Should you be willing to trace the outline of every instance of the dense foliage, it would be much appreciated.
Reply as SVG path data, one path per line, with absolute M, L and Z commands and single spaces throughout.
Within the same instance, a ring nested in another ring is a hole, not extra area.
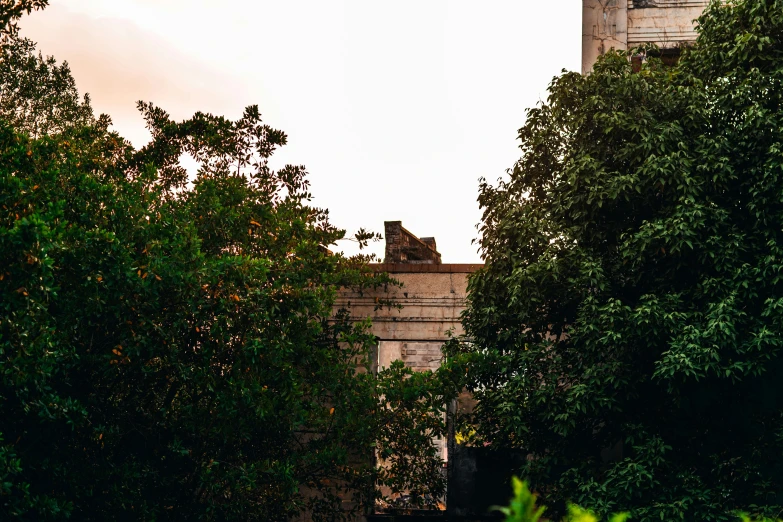
M 566 72 L 551 83 L 549 101 L 530 111 L 520 134 L 522 156 L 505 180 L 481 186 L 480 202 L 484 210 L 480 243 L 486 266 L 471 281 L 465 324 L 471 343 L 450 346 L 453 359 L 468 369 L 467 382 L 480 402 L 472 418 L 476 442 L 528 455 L 520 475 L 529 478 L 558 515 L 569 500 L 603 514 L 628 510 L 635 520 L 730 520 L 735 509 L 778 517 L 783 509 L 783 356 L 783 56 L 783 3 L 773 0 L 736 0 L 711 3 L 700 20 L 699 42 L 672 68 L 651 57 L 636 74 L 625 55 L 609 52 L 588 77 Z
M 393 507 L 404 508 L 430 508 L 437 509 L 446 492 L 446 476 L 439 448 L 432 442 L 435 437 L 443 439 L 447 438 L 446 407 L 448 401 L 457 395 L 451 378 L 446 380 L 440 372 L 414 371 L 404 365 L 400 359 L 379 374 L 378 390 L 385 404 L 380 410 L 379 426 L 376 449 L 380 465 L 378 483 L 395 496 Z M 390 499 L 384 499 L 387 506 Z
M 390 284 L 387 276 L 370 271 L 364 257 L 346 258 L 327 249 L 345 234 L 329 223 L 327 211 L 312 207 L 304 167 L 289 166 L 274 172 L 266 161 L 287 140 L 284 134 L 262 123 L 257 107 L 249 107 L 237 122 L 201 113 L 179 123 L 151 103 L 138 104 L 152 134 L 151 144 L 137 150 L 110 129 L 108 117 L 94 117 L 88 98 L 80 98 L 67 66 L 35 54 L 34 45 L 8 30 L 0 61 L 0 518 L 100 520 L 284 520 L 306 510 L 312 520 L 339 520 L 347 509 L 365 510 L 375 501 L 377 480 L 396 492 L 412 488 L 430 495 L 421 504 L 442 493 L 442 484 L 425 473 L 410 477 L 408 467 L 376 470 L 373 460 L 376 449 L 392 447 L 395 462 L 436 462 L 428 435 L 442 428 L 436 413 L 421 414 L 427 401 L 440 402 L 432 393 L 432 378 L 395 367 L 376 376 L 364 370 L 375 341 L 366 323 L 351 323 L 344 312 L 334 319 L 334 298 L 339 288 Z M 191 182 L 179 161 L 184 152 L 196 159 L 200 170 Z M 3 15 L 16 3 L 3 1 Z

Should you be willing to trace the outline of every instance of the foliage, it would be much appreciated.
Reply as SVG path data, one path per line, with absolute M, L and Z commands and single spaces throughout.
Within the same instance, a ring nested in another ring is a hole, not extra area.
M 520 134 L 522 156 L 504 181 L 481 185 L 480 202 L 484 210 L 480 243 L 486 266 L 470 280 L 469 307 L 463 319 L 470 342 L 449 345 L 453 363 L 467 370 L 466 383 L 480 402 L 472 418 L 476 443 L 517 450 L 528 457 L 522 471 L 558 515 L 563 513 L 568 499 L 602 514 L 628 510 L 635 520 L 681 519 L 730 520 L 735 509 L 778 518 L 783 505 L 783 389 L 780 385 L 783 336 L 783 133 L 783 4 L 770 0 L 712 2 L 701 19 L 699 41 L 674 68 L 652 58 L 635 74 L 625 55 L 610 52 L 588 77 L 568 72 L 552 81 L 548 102 L 530 111 Z
M 420 507 L 435 508 L 446 492 L 446 477 L 438 448 L 432 444 L 433 438 L 445 438 L 447 434 L 445 421 L 448 387 L 437 373 L 413 371 L 398 360 L 379 374 L 379 391 L 386 405 L 381 408 L 380 425 L 384 427 L 380 432 L 377 451 L 381 463 L 379 483 L 394 493 L 405 493 L 411 499 L 407 507 Z
M 536 506 L 537 496 L 530 491 L 526 483 L 513 476 L 512 481 L 514 495 L 507 507 L 494 506 L 493 511 L 498 511 L 505 515 L 505 522 L 539 522 L 546 508 Z M 589 511 L 574 505 L 569 505 L 567 515 L 563 522 L 599 522 L 599 518 Z M 609 522 L 624 522 L 630 519 L 626 513 L 609 516 Z M 749 516 L 743 514 L 736 517 L 743 522 L 752 522 Z M 759 522 L 774 522 L 767 518 L 756 521 Z M 704 520 L 702 517 L 697 520 Z
M 244 156 L 283 143 L 283 135 L 262 126 L 253 107 L 236 123 L 201 114 L 182 124 L 164 123 L 162 114 L 147 108 L 156 138 L 152 145 L 136 153 L 115 136 L 94 127 L 33 141 L 5 126 L 0 130 L 2 223 L 0 239 L 2 310 L 2 431 L 20 459 L 31 493 L 57 492 L 56 498 L 74 503 L 73 515 L 80 519 L 105 519 L 118 512 L 136 513 L 143 519 L 162 517 L 168 509 L 178 518 L 210 513 L 216 518 L 280 519 L 295 510 L 300 483 L 322 490 L 333 503 L 332 488 L 321 488 L 322 480 L 353 482 L 353 477 L 337 472 L 352 450 L 371 452 L 371 439 L 362 416 L 374 397 L 371 380 L 355 371 L 373 337 L 346 324 L 329 326 L 334 292 L 339 285 L 360 282 L 360 271 L 338 256 L 327 255 L 321 245 L 332 243 L 342 233 L 327 224 L 324 212 L 306 206 L 304 170 L 292 166 L 273 174 L 260 159 L 245 176 L 233 172 Z M 165 160 L 181 151 L 191 125 L 214 137 L 210 143 L 187 148 L 202 159 L 202 168 L 190 191 Z M 245 138 L 249 142 L 230 157 L 228 150 Z
M 23 132 L 33 137 L 62 133 L 68 128 L 96 124 L 88 95 L 80 99 L 74 81 L 67 63 L 57 65 L 53 57 L 44 58 L 39 54 L 35 54 L 35 44 L 27 39 L 13 38 L 0 47 L 0 114 L 19 132 Z
M 108 117 L 94 118 L 88 99 L 80 99 L 67 67 L 35 54 L 31 42 L 9 39 L 0 66 L 0 472 L 0 518 L 103 520 L 284 520 L 306 511 L 312 520 L 340 520 L 347 505 L 363 511 L 376 500 L 376 479 L 429 491 L 417 484 L 430 478 L 421 474 L 411 479 L 377 471 L 372 460 L 379 436 L 398 452 L 409 448 L 387 422 L 391 416 L 420 445 L 417 429 L 433 430 L 414 396 L 430 385 L 398 368 L 377 378 L 365 370 L 374 340 L 367 322 L 355 324 L 344 311 L 334 318 L 335 292 L 347 286 L 362 288 L 394 283 L 366 267 L 367 257 L 346 258 L 327 249 L 345 234 L 328 222 L 328 212 L 311 206 L 305 168 L 291 165 L 274 172 L 266 162 L 287 136 L 263 123 L 255 105 L 236 121 L 201 113 L 179 123 L 151 103 L 138 104 L 152 134 L 152 142 L 138 151 L 110 129 Z M 178 161 L 185 152 L 195 158 L 200 168 L 192 183 Z M 419 463 L 433 456 L 420 446 L 410 449 Z M 373 235 L 362 231 L 355 239 L 364 243 Z
M 18 35 L 18 20 L 25 14 L 29 14 L 34 10 L 44 9 L 48 4 L 48 0 L 0 0 L 0 43 L 4 43 Z
M 514 476 L 512 479 L 513 496 L 510 500 L 509 506 L 505 507 L 497 506 L 492 507 L 492 511 L 498 511 L 506 517 L 504 522 L 539 522 L 546 508 L 537 506 L 536 501 L 537 497 L 529 489 L 526 483 Z

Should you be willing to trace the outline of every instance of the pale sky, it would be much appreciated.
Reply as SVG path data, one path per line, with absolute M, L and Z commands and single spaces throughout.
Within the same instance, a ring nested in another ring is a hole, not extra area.
M 96 112 L 110 114 L 116 130 L 139 147 L 149 138 L 134 103 L 138 100 L 151 101 L 182 120 L 199 110 L 238 119 L 246 105 L 257 104 L 266 123 L 287 133 L 289 142 L 273 156 L 272 165 L 303 164 L 308 168 L 315 205 L 329 209 L 332 222 L 350 233 L 361 227 L 383 233 L 384 220 L 400 220 L 414 235 L 435 237 L 444 263 L 480 262 L 472 241 L 481 215 L 477 202 L 479 176 L 495 181 L 519 158 L 517 131 L 524 123 L 526 109 L 545 99 L 547 85 L 563 69 L 579 71 L 581 52 L 581 2 L 577 0 L 398 0 L 391 2 L 365 0 L 50 0 L 50 7 L 21 20 L 22 34 L 39 43 L 39 50 L 69 63 L 81 92 L 90 92 Z M 375 244 L 370 250 L 382 256 L 383 242 Z M 339 245 L 353 253 L 350 242 Z

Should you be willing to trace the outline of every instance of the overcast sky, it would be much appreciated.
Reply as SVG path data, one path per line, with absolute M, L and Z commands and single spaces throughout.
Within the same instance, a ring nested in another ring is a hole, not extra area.
M 481 215 L 476 201 L 479 176 L 495 181 L 518 159 L 517 129 L 524 124 L 525 110 L 546 97 L 547 84 L 563 69 L 579 71 L 581 48 L 581 2 L 577 0 L 399 0 L 391 1 L 359 0 L 50 0 L 50 7 L 21 21 L 22 34 L 38 42 L 41 52 L 69 62 L 81 92 L 90 92 L 96 111 L 112 115 L 115 129 L 139 147 L 149 138 L 134 105 L 137 100 L 152 101 L 180 120 L 199 110 L 237 119 L 246 105 L 257 104 L 267 124 L 287 132 L 290 143 L 274 155 L 272 165 L 303 164 L 309 170 L 315 205 L 329 208 L 333 223 L 351 232 L 360 227 L 382 232 L 384 220 L 399 220 L 417 236 L 434 236 L 445 263 L 479 262 L 476 246 L 471 244 Z M 382 242 L 372 249 L 382 256 Z

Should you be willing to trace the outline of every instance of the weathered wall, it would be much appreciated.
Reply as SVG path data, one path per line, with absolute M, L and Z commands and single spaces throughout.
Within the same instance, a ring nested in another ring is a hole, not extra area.
M 593 65 L 600 56 L 612 49 L 626 49 L 627 43 L 627 0 L 583 0 L 582 56 L 582 73 L 586 74 L 592 70 Z
M 708 4 L 708 0 L 583 0 L 583 29 L 582 74 L 589 73 L 598 57 L 612 48 L 620 50 L 646 43 L 654 43 L 663 48 L 676 48 L 695 41 L 694 21 Z
M 404 343 L 408 350 L 415 349 L 414 343 L 422 343 L 422 351 L 434 343 L 439 345 L 448 338 L 447 333 L 450 329 L 456 336 L 463 332 L 459 316 L 464 309 L 468 276 L 482 265 L 448 264 L 379 264 L 373 266 L 376 270 L 388 272 L 404 285 L 361 294 L 350 291 L 343 292 L 338 298 L 337 307 L 349 308 L 352 317 L 358 319 L 371 317 L 373 321 L 372 331 L 382 343 L 389 347 L 389 351 L 401 356 Z M 391 299 L 403 308 L 385 307 L 375 311 L 378 301 Z M 408 358 L 402 357 L 404 361 L 419 364 L 415 357 L 422 354 L 408 351 Z M 388 359 L 383 350 L 379 351 L 379 362 Z
M 627 45 L 632 46 L 648 42 L 654 43 L 663 48 L 673 48 L 695 41 L 697 35 L 694 29 L 694 20 L 698 18 L 708 3 L 708 0 L 662 0 L 652 1 L 628 0 Z M 639 7 L 631 8 L 635 2 Z

